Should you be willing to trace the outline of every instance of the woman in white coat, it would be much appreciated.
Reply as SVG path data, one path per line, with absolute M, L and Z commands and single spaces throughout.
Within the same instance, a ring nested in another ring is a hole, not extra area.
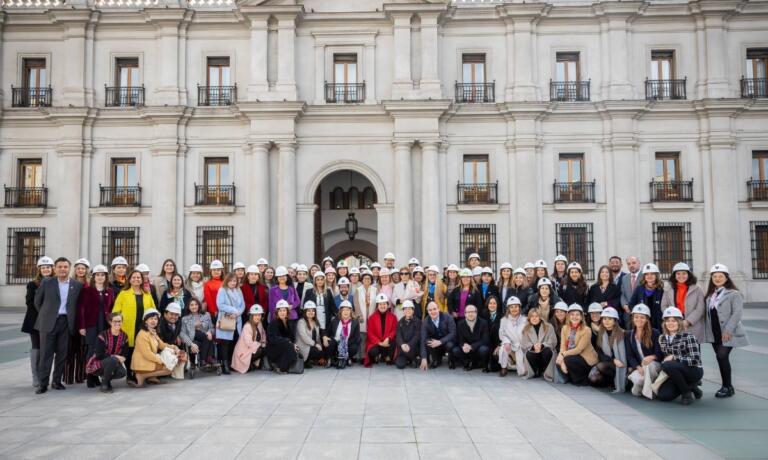
M 355 314 L 352 316 L 359 321 L 360 326 L 361 336 L 361 343 L 365 343 L 367 328 L 367 321 L 369 317 L 376 309 L 376 297 L 378 293 L 377 287 L 373 283 L 373 273 L 365 271 L 361 276 L 361 282 L 354 296 L 354 307 Z
M 521 313 L 521 302 L 517 297 L 511 296 L 507 302 L 507 313 L 501 320 L 499 334 L 501 342 L 501 349 L 499 353 L 500 376 L 505 377 L 510 369 L 516 370 L 518 375 L 524 375 L 526 371 L 524 363 L 525 355 L 522 345 L 522 332 L 527 323 L 526 319 Z

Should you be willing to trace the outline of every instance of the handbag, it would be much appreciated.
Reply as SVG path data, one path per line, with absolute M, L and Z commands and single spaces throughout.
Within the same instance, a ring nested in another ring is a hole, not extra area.
M 658 395 L 659 389 L 668 378 L 668 376 L 664 370 L 660 371 L 656 379 L 653 383 L 651 387 L 654 394 Z
M 297 358 L 293 365 L 289 368 L 287 372 L 290 374 L 303 374 L 304 370 L 304 361 L 303 357 L 301 353 L 297 353 Z
M 230 318 L 225 314 L 220 316 L 218 320 L 219 324 L 219 329 L 223 331 L 234 331 L 236 328 L 236 318 Z M 225 295 L 229 298 L 230 302 L 234 305 L 234 301 L 232 299 L 229 295 L 229 293 L 225 291 Z

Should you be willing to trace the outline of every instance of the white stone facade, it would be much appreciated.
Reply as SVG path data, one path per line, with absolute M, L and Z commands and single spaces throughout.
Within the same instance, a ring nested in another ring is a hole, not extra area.
M 459 262 L 461 224 L 495 224 L 495 260 L 519 264 L 542 257 L 551 262 L 556 253 L 556 223 L 592 223 L 593 266 L 603 265 L 612 254 L 654 260 L 653 222 L 690 223 L 690 262 L 700 276 L 716 261 L 726 264 L 750 301 L 768 297 L 768 279 L 755 279 L 750 223 L 768 221 L 768 202 L 747 199 L 753 151 L 768 150 L 768 99 L 741 97 L 748 48 L 768 48 L 768 2 L 735 0 L 584 1 L 312 0 L 297 1 L 61 0 L 4 0 L 0 23 L 0 182 L 19 184 L 19 159 L 40 157 L 48 201 L 46 209 L 0 207 L 0 236 L 15 228 L 45 228 L 45 253 L 102 262 L 102 227 L 140 227 L 139 258 L 155 271 L 166 256 L 185 266 L 196 261 L 196 227 L 232 225 L 234 259 L 250 263 L 265 255 L 274 265 L 315 259 L 314 196 L 323 179 L 337 171 L 354 171 L 365 177 L 376 191 L 375 219 L 366 216 L 361 235 L 375 235 L 376 258 L 391 250 L 403 261 L 413 254 L 425 264 Z M 135 158 L 142 197 L 140 208 L 99 207 L 99 184 L 110 184 L 110 161 L 118 156 Z M 679 151 L 680 177 L 692 181 L 692 202 L 651 202 L 649 182 L 655 174 L 655 154 Z M 235 206 L 195 206 L 195 184 L 204 183 L 204 157 L 226 157 L 237 192 Z M 583 181 L 595 181 L 594 203 L 554 203 L 552 183 L 559 177 L 559 154 L 583 153 Z M 498 182 L 497 204 L 456 204 L 465 155 L 488 155 L 489 182 Z M 13 108 L 11 86 L 24 86 L 23 61 L 28 58 L 43 58 L 53 94 L 50 108 Z M 685 78 L 685 100 L 647 100 L 645 86 L 654 50 L 673 50 L 675 78 Z M 115 61 L 120 57 L 138 58 L 139 81 L 145 89 L 144 104 L 138 107 L 105 107 L 105 87 L 115 81 Z M 207 57 L 229 57 L 230 85 L 237 85 L 237 103 L 218 107 L 198 106 L 197 85 L 205 85 Z M 555 80 L 557 53 L 579 53 L 580 80 L 589 82 L 589 101 L 565 102 L 550 101 L 550 80 Z M 366 83 L 360 103 L 326 103 L 324 83 L 333 80 L 334 54 L 356 55 L 357 81 Z M 455 82 L 462 82 L 462 55 L 485 54 L 485 81 L 494 83 L 494 101 L 463 104 L 455 100 Z M 1 245 L 0 305 L 20 305 L 24 285 L 8 285 L 9 245 Z

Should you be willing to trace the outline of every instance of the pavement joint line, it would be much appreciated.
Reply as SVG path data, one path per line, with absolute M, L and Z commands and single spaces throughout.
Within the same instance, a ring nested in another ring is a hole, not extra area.
M 761 328 L 750 326 L 743 326 L 744 330 L 750 332 L 754 332 L 764 334 L 768 334 L 768 329 Z

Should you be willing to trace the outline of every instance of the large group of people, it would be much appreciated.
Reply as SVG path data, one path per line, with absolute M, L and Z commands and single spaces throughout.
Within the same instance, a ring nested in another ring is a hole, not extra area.
M 165 260 L 156 277 L 144 263 L 131 268 L 124 257 L 114 257 L 110 266 L 92 265 L 85 259 L 39 258 L 37 276 L 27 284 L 27 310 L 21 330 L 31 336 L 31 372 L 36 394 L 65 389 L 64 383 L 82 383 L 110 394 L 113 382 L 124 377 L 133 388 L 167 383 L 166 375 L 179 380 L 203 370 L 224 374 L 269 370 L 278 373 L 300 373 L 309 368 L 389 365 L 433 370 L 443 365 L 507 376 L 510 371 L 525 379 L 542 378 L 550 382 L 597 386 L 661 401 L 679 400 L 687 405 L 702 397 L 701 343 L 712 343 L 723 384 L 715 396 L 719 398 L 734 396 L 729 355 L 733 348 L 749 344 L 741 322 L 743 299 L 724 264 L 712 265 L 706 292 L 701 287 L 688 264 L 676 263 L 668 280 L 663 280 L 658 266 L 631 256 L 624 262 L 616 255 L 597 270 L 595 283 L 588 285 L 580 264 L 558 254 L 551 269 L 542 259 L 516 268 L 504 262 L 498 272 L 482 266 L 479 254 L 470 254 L 463 268 L 456 265 L 422 267 L 414 257 L 398 268 L 393 254 L 386 253 L 383 264 L 352 266 L 326 257 L 320 264 L 271 267 L 264 257 L 251 266 L 236 262 L 228 274 L 221 260 L 213 260 L 206 271 L 197 263 L 182 274 L 173 260 Z

